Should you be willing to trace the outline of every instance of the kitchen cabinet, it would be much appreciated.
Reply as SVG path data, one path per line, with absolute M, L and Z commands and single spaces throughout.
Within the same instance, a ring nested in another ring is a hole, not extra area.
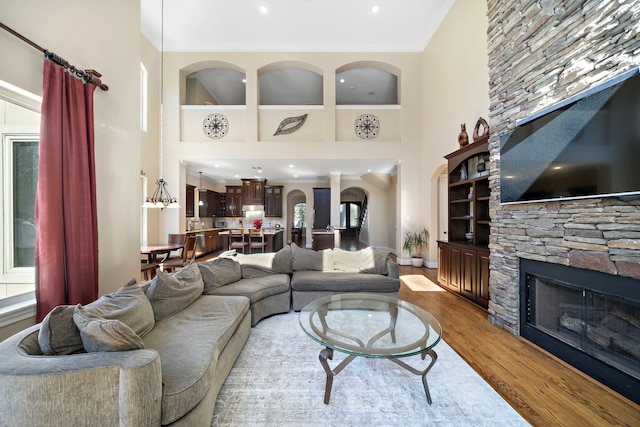
M 265 217 L 283 217 L 283 186 L 265 186 L 264 192 L 265 194 Z
M 266 180 L 262 179 L 242 179 L 243 185 L 243 203 L 246 205 L 264 205 L 265 190 Z
M 448 160 L 448 241 L 438 241 L 438 283 L 487 309 L 489 300 L 489 251 L 488 247 L 490 227 L 489 206 L 490 193 L 487 162 L 489 158 L 488 142 L 489 135 L 444 157 Z M 476 166 L 480 163 L 485 163 L 480 167 Z
M 226 217 L 242 217 L 243 215 L 242 211 L 243 199 L 243 186 L 226 186 Z
M 214 191 L 208 190 L 200 190 L 199 193 L 200 201 L 204 202 L 199 207 L 199 217 L 217 217 L 222 216 L 220 209 L 220 194 Z
M 194 206 L 195 202 L 195 186 L 186 184 L 186 198 L 185 205 L 186 213 L 186 217 L 191 218 L 195 216 L 195 210 Z

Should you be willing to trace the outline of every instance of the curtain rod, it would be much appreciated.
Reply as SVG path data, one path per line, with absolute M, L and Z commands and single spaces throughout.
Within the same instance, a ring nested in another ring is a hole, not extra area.
M 35 43 L 4 24 L 0 21 L 0 27 L 16 37 L 30 45 L 43 53 L 46 59 L 62 67 L 75 77 L 81 80 L 86 84 L 87 83 L 93 84 L 103 90 L 108 91 L 109 87 L 100 80 L 101 74 L 95 70 L 89 69 L 85 70 L 81 70 L 70 64 L 64 59 L 54 53 L 44 49 Z

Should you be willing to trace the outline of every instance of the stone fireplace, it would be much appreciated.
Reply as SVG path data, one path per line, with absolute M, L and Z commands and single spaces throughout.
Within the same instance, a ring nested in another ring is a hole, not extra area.
M 522 325 L 527 323 L 521 287 L 521 260 L 528 260 L 543 263 L 545 271 L 552 271 L 554 266 L 571 267 L 579 271 L 596 272 L 612 279 L 622 279 L 632 288 L 640 289 L 640 198 L 607 197 L 592 199 L 527 203 L 504 205 L 500 204 L 500 136 L 514 128 L 516 121 L 638 66 L 640 62 L 640 3 L 633 0 L 575 0 L 557 1 L 535 0 L 508 2 L 488 0 L 489 27 L 488 32 L 490 111 L 491 140 L 490 183 L 491 188 L 490 285 L 489 321 L 518 335 L 526 336 Z M 557 304 L 575 304 L 571 300 Z M 546 277 L 553 283 L 558 279 Z
M 557 264 L 521 259 L 520 264 L 520 327 L 521 335 L 536 344 L 636 402 L 640 402 L 640 287 L 633 279 Z

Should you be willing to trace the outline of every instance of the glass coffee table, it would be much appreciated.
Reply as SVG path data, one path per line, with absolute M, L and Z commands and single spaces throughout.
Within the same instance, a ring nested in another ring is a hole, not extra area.
M 421 376 L 428 403 L 432 403 L 426 376 L 437 360 L 437 354 L 433 349 L 440 340 L 442 335 L 441 325 L 430 313 L 412 304 L 390 297 L 364 293 L 354 293 L 330 296 L 314 300 L 302 309 L 299 315 L 299 323 L 307 335 L 325 347 L 320 353 L 319 360 L 326 373 L 326 381 L 324 403 L 329 403 L 334 376 L 339 374 L 355 357 L 380 358 L 388 359 L 411 372 Z M 425 369 L 419 370 L 399 359 L 419 354 L 424 361 L 427 355 L 432 359 Z M 349 355 L 332 370 L 327 360 L 333 360 L 334 349 Z

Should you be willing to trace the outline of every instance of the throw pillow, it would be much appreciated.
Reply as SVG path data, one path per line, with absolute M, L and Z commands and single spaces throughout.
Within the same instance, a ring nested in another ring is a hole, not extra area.
M 273 261 L 273 270 L 278 273 L 288 274 L 292 274 L 293 268 L 292 249 L 290 245 L 285 245 L 282 249 L 275 253 Z
M 112 319 L 119 320 L 130 328 L 138 335 L 142 337 L 148 333 L 155 326 L 154 315 L 151 304 L 140 286 L 137 284 L 136 279 L 131 279 L 128 283 L 113 293 L 104 295 L 95 301 L 84 306 L 84 310 L 94 318 Z
M 47 356 L 60 355 L 66 355 L 83 352 L 84 348 L 80 333 L 74 322 L 73 317 L 75 306 L 71 305 L 59 305 L 49 312 L 43 320 L 39 331 L 38 342 L 42 353 Z
M 339 271 L 352 272 L 360 272 L 362 254 L 361 251 L 347 251 L 336 247 L 333 251 L 334 269 Z
M 291 246 L 293 262 L 293 270 L 300 271 L 306 270 L 323 271 L 329 271 L 333 270 L 333 258 L 331 249 L 326 249 L 318 251 L 298 247 L 298 246 L 292 243 Z
M 277 252 L 273 253 L 247 254 L 237 254 L 234 259 L 241 265 L 242 273 L 242 278 L 252 278 L 261 277 L 272 274 L 292 274 L 292 262 L 291 247 L 287 245 Z
M 84 306 L 85 311 L 94 317 L 105 319 L 115 319 L 124 323 L 138 335 L 143 336 L 154 327 L 154 315 L 149 301 L 135 279 L 131 279 L 128 283 L 113 293 L 104 295 L 95 301 Z M 63 305 L 54 308 L 43 320 L 38 337 L 38 341 L 43 355 L 63 355 L 81 352 L 86 349 L 83 344 L 81 334 L 74 320 L 75 306 Z
M 362 254 L 360 270 L 361 273 L 380 274 L 384 275 L 388 274 L 387 260 L 389 252 L 384 250 L 370 247 L 361 250 Z
M 204 289 L 204 283 L 199 269 L 197 263 L 193 262 L 173 273 L 168 273 L 163 271 L 159 271 L 153 280 L 146 294 L 151 304 L 156 322 L 182 310 L 188 306 L 202 294 Z
M 207 294 L 210 291 L 214 289 L 240 280 L 242 276 L 240 264 L 232 258 L 219 258 L 211 260 L 197 263 L 199 269 L 203 280 L 203 293 Z
M 81 305 L 77 305 L 74 312 L 73 319 L 79 330 L 85 350 L 88 352 L 99 352 L 126 351 L 145 348 L 143 341 L 133 330 L 124 323 L 118 320 L 98 317 L 92 312 Z

